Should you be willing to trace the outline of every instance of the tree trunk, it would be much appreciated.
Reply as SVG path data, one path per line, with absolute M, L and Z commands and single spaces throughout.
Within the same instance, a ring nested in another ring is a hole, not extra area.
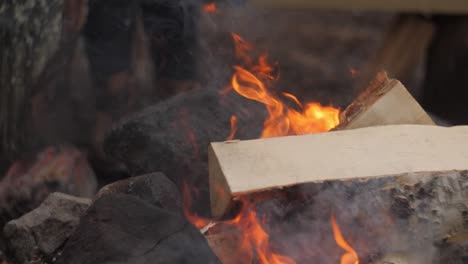
M 47 62 L 59 48 L 62 35 L 64 0 L 5 0 L 0 3 L 0 110 L 0 152 L 4 154 L 6 159 L 14 159 L 25 142 L 26 138 L 25 132 L 28 109 L 28 101 L 32 91 L 32 87 L 44 69 Z

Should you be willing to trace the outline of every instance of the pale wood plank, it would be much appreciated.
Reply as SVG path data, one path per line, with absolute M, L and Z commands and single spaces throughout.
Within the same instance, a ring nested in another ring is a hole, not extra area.
M 415 172 L 434 171 L 468 170 L 468 126 L 448 128 L 434 126 L 414 125 L 393 125 L 331 132 L 327 133 L 233 142 L 212 143 L 209 152 L 209 168 L 211 192 L 212 212 L 214 216 L 221 216 L 229 206 L 233 196 L 305 183 L 332 180 L 358 179 Z

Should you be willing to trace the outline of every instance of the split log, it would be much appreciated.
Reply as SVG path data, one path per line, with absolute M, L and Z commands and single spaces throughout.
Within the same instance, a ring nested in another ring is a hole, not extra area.
M 468 156 L 468 127 L 445 128 L 433 126 L 400 125 L 358 129 L 303 136 L 219 143 L 212 143 L 209 152 L 209 162 L 212 210 L 215 217 L 221 216 L 236 202 L 250 200 L 249 204 L 254 204 L 260 219 L 270 219 L 264 225 L 273 241 L 278 237 L 277 246 L 300 263 L 305 252 L 296 252 L 289 245 L 301 248 L 297 243 L 303 243 L 304 248 L 317 245 L 317 251 L 331 252 L 334 244 L 329 225 L 329 217 L 332 213 L 336 215 L 360 256 L 376 256 L 365 261 L 373 264 L 381 256 L 403 251 L 404 254 L 414 254 L 416 258 L 427 256 L 431 261 L 423 263 L 454 263 L 463 258 L 467 248 L 465 243 L 450 244 L 451 238 L 464 237 L 468 230 L 468 176 L 466 160 Z M 229 255 L 218 253 L 223 246 L 215 245 L 214 250 L 223 262 Z M 457 248 L 459 253 L 445 254 L 451 246 Z M 221 231 L 218 237 L 232 236 Z M 439 262 L 442 257 L 449 262 Z M 308 256 L 303 261 L 315 258 Z
M 385 72 L 380 72 L 365 90 L 341 113 L 340 120 L 340 124 L 335 130 L 359 128 L 382 125 L 412 124 L 429 125 L 435 125 L 430 117 L 406 89 L 400 81 L 393 79 L 389 79 Z
M 252 257 L 252 252 L 244 250 L 240 245 L 242 245 L 243 239 L 242 235 L 236 228 L 231 230 L 224 230 L 218 233 L 206 235 L 205 237 L 210 247 L 213 252 L 220 260 L 224 264 L 251 263 Z
M 271 189 L 279 189 L 289 186 L 318 181 L 333 180 L 357 181 L 368 178 L 405 173 L 427 171 L 432 172 L 468 169 L 466 162 L 468 155 L 468 127 L 447 128 L 432 126 L 402 125 L 398 126 L 385 126 L 301 136 L 218 143 L 212 143 L 209 149 L 209 168 L 212 210 L 213 215 L 217 217 L 222 216 L 235 196 Z

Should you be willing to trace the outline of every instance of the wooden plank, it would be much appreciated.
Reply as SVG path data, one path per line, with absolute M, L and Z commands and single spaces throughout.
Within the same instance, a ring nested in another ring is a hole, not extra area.
M 407 12 L 428 13 L 453 14 L 463 14 L 468 13 L 468 1 L 464 0 L 389 0 L 385 1 L 381 0 L 250 0 L 251 4 L 258 7 L 277 8 L 302 9 L 307 8 L 341 10 L 375 11 Z
M 393 125 L 331 132 L 327 133 L 233 142 L 211 143 L 209 151 L 209 171 L 212 214 L 216 217 L 222 216 L 229 206 L 234 196 L 305 183 L 329 180 L 345 180 L 426 171 L 468 170 L 468 126 L 448 128 L 433 126 L 411 125 Z
M 373 126 L 384 125 L 412 124 L 429 125 L 434 125 L 433 121 L 425 111 L 406 89 L 400 81 L 388 78 L 386 72 L 380 72 L 364 91 L 340 114 L 340 124 L 335 130 L 360 128 Z

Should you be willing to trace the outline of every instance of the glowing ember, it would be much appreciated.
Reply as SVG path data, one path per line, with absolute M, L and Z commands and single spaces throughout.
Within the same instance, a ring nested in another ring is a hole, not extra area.
M 349 71 L 352 77 L 356 76 L 358 73 L 359 75 L 359 71 L 356 69 L 352 68 L 351 67 Z
M 207 13 L 217 13 L 218 11 L 216 4 L 216 3 L 212 2 L 214 3 L 209 3 L 204 5 L 203 7 L 203 11 Z
M 331 220 L 333 232 L 334 237 L 336 242 L 340 247 L 346 251 L 346 253 L 342 255 L 340 264 L 359 264 L 359 260 L 358 256 L 356 252 L 347 242 L 342 235 L 342 234 L 334 216 L 332 214 L 331 219 Z
M 264 104 L 269 114 L 269 118 L 264 123 L 264 127 L 261 138 L 316 133 L 328 131 L 339 124 L 339 109 L 328 106 L 323 106 L 318 103 L 307 103 L 304 107 L 294 95 L 287 93 L 283 93 L 284 96 L 294 101 L 299 109 L 297 110 L 287 106 L 280 98 L 268 90 L 268 85 L 276 79 L 274 75 L 274 67 L 269 64 L 266 53 L 260 56 L 255 64 L 248 54 L 252 49 L 252 45 L 247 42 L 238 35 L 232 34 L 235 44 L 236 55 L 246 66 L 234 66 L 235 73 L 232 77 L 231 85 L 236 92 L 246 98 L 257 101 Z

